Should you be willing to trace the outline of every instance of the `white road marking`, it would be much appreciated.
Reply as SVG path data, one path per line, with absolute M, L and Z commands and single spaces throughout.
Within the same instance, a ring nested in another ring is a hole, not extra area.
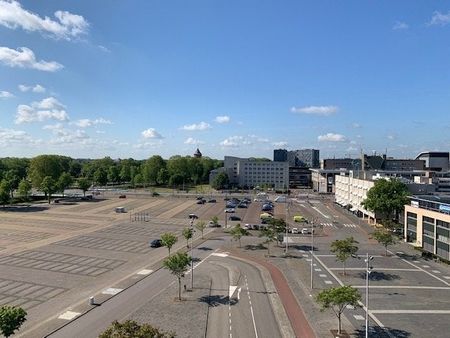
M 152 273 L 154 271 L 149 269 L 148 269 L 144 269 L 136 273 L 138 275 L 148 275 Z
M 251 299 L 248 285 L 247 276 L 245 276 L 245 282 L 247 290 L 247 292 L 249 300 L 250 308 L 253 324 L 254 331 L 255 333 L 255 337 L 258 338 L 258 334 L 255 321 L 253 309 L 251 302 Z
M 214 253 L 210 254 L 213 256 L 222 257 L 228 257 L 229 255 L 229 253 L 225 252 L 223 253 Z
M 422 265 L 423 268 L 429 268 L 431 266 L 427 265 Z
M 305 250 L 301 250 L 300 248 L 299 252 L 301 253 L 305 253 Z
M 66 311 L 58 317 L 58 319 L 71 320 L 80 315 L 82 313 L 71 311 Z
M 309 255 L 308 254 L 304 254 L 301 256 L 305 257 L 309 257 Z
M 328 215 L 324 214 L 316 207 L 313 207 L 311 208 L 315 210 L 322 215 L 324 217 L 328 219 L 330 218 Z
M 450 310 L 423 310 L 417 309 L 419 310 L 370 310 L 371 313 L 390 314 L 450 314 Z
M 405 253 L 401 251 L 397 251 L 396 254 L 401 255 L 403 255 Z
M 229 296 L 230 300 L 236 290 L 237 288 L 237 286 L 231 286 L 230 284 L 229 289 Z
M 329 280 L 327 280 L 323 281 L 326 282 L 324 283 L 329 285 L 334 283 L 333 282 Z
M 325 274 L 319 274 L 320 277 L 325 278 L 328 276 Z
M 307 258 L 306 261 L 311 262 L 311 259 L 309 258 Z
M 101 292 L 102 294 L 115 295 L 121 292 L 122 290 L 123 292 L 123 289 L 117 288 L 110 288 L 106 289 Z
M 355 307 L 349 304 L 345 306 L 347 307 L 345 308 L 350 309 L 355 309 Z
M 316 266 L 318 265 L 315 263 L 313 263 L 314 268 Z
M 439 274 L 442 273 L 438 270 L 432 270 L 433 273 Z
M 417 260 L 413 260 L 413 263 L 419 263 L 421 262 Z
M 390 285 L 370 285 L 370 289 L 420 289 L 439 290 L 450 290 L 450 287 L 443 287 L 423 286 L 411 286 L 405 285 L 401 286 L 401 285 L 396 286 Z M 358 288 L 364 288 L 365 290 L 366 286 L 364 285 L 356 285 L 358 286 L 353 286 L 351 287 Z
M 360 320 L 361 321 L 366 319 L 362 316 L 360 315 L 353 315 L 356 320 Z
M 319 268 L 318 268 L 313 269 L 317 272 L 321 272 L 323 270 Z
M 450 280 L 450 276 L 444 276 L 443 278 L 448 279 L 446 280 Z
M 240 300 L 240 296 L 241 288 L 239 288 L 238 291 L 237 295 L 237 299 Z
M 419 269 L 395 268 L 378 268 L 377 266 L 376 270 L 379 271 L 423 271 Z M 353 271 L 366 270 L 366 268 L 350 268 L 346 267 L 346 271 Z M 341 268 L 337 267 L 339 268 L 328 268 L 331 270 L 342 270 L 342 266 Z

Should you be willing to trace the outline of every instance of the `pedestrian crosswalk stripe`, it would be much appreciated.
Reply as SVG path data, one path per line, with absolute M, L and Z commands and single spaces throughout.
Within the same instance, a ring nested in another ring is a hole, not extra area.
M 331 223 L 321 223 L 321 226 L 326 227 L 333 227 L 335 226 Z
M 354 224 L 344 224 L 344 227 L 350 227 L 355 228 L 358 227 Z

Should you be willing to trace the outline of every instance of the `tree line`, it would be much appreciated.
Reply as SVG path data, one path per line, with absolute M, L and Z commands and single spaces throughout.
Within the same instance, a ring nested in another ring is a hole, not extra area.
M 132 187 L 165 186 L 173 188 L 181 188 L 204 183 L 208 183 L 210 171 L 221 166 L 223 161 L 211 159 L 207 157 L 197 158 L 189 156 L 173 156 L 166 160 L 157 154 L 145 160 L 123 159 L 114 160 L 109 157 L 98 159 L 74 159 L 66 156 L 54 155 L 40 155 L 33 158 L 6 158 L 0 159 L 0 204 L 5 204 L 14 199 L 25 200 L 29 197 L 32 188 L 42 192 L 48 197 L 57 192 L 64 194 L 64 190 L 70 187 L 76 187 L 86 191 L 92 186 L 125 185 Z

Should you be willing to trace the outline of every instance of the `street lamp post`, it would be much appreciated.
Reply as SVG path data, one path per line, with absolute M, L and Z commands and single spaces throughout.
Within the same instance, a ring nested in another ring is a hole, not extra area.
M 310 288 L 313 289 L 313 266 L 314 258 L 313 254 L 314 246 L 314 220 L 312 220 L 311 226 L 312 224 L 311 237 L 311 248 L 310 253 L 311 257 L 310 270 Z
M 194 276 L 194 267 L 193 250 L 193 239 L 194 235 L 193 226 L 193 220 L 191 220 L 190 224 L 192 233 L 191 242 L 191 290 L 193 290 Z
M 288 235 L 288 227 L 289 229 L 288 220 L 289 216 L 288 215 L 289 207 L 289 203 L 287 199 L 286 200 L 286 209 L 285 226 L 285 231 L 286 237 L 285 235 L 286 240 L 285 247 L 285 253 L 287 256 L 288 252 L 288 247 L 289 249 L 288 240 L 289 242 Z
M 369 276 L 372 270 L 372 267 L 370 266 L 370 262 L 374 257 L 368 255 L 370 254 L 366 253 L 365 264 L 366 262 L 366 306 L 365 325 L 365 337 L 368 338 L 369 315 Z

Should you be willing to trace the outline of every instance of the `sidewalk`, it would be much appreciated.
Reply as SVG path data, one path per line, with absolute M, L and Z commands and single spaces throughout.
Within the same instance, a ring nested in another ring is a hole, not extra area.
M 296 299 L 285 278 L 279 269 L 274 265 L 265 260 L 248 255 L 243 254 L 240 252 L 235 250 L 231 250 L 232 255 L 236 256 L 243 259 L 254 262 L 262 266 L 268 270 L 270 274 L 282 303 L 286 312 L 296 337 L 303 338 L 315 338 L 316 336 L 308 322 L 302 309 L 296 300 Z

